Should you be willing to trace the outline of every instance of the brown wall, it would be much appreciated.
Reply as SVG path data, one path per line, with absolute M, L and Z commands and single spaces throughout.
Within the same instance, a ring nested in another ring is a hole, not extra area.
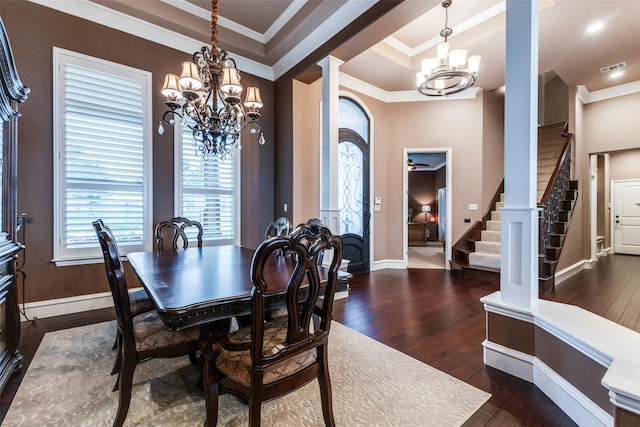
M 24 84 L 31 88 L 30 96 L 21 108 L 22 117 L 19 124 L 18 211 L 33 218 L 33 223 L 28 225 L 25 272 L 28 278 L 24 297 L 26 301 L 38 301 L 108 291 L 102 264 L 57 267 L 51 261 L 53 257 L 53 191 L 52 50 L 54 46 L 149 71 L 153 74 L 153 103 L 154 131 L 164 111 L 163 98 L 160 91 L 166 72 L 176 72 L 181 62 L 189 59 L 190 55 L 157 44 L 25 1 L 5 1 L 1 3 L 2 17 L 11 41 L 17 67 Z M 241 241 L 245 246 L 256 247 L 262 239 L 265 227 L 273 219 L 274 134 L 273 127 L 274 95 L 273 83 L 243 73 L 243 83 L 258 85 L 263 93 L 265 104 L 261 121 L 267 143 L 260 148 L 255 137 L 247 134 L 243 142 L 242 157 Z M 173 215 L 173 134 L 168 132 L 161 136 L 153 132 L 153 215 L 154 223 Z M 135 278 L 129 274 L 130 283 Z
M 413 209 L 413 221 L 433 221 L 437 218 L 438 208 L 436 180 L 436 171 L 414 171 L 408 174 L 408 206 Z M 422 211 L 422 205 L 429 205 L 431 210 L 428 214 L 428 219 Z

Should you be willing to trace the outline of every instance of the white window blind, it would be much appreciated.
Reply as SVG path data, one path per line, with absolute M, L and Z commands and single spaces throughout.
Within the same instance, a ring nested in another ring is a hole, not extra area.
M 0 121 L 0 159 L 4 159 L 3 151 L 4 149 L 3 145 L 4 133 L 4 123 Z M 2 207 L 4 206 L 4 191 L 0 190 L 0 231 L 4 230 L 3 229 L 3 211 Z M 2 160 L 0 160 L 0 189 L 3 189 L 4 185 L 3 179 L 4 173 L 3 174 L 4 165 Z
M 176 214 L 198 221 L 202 224 L 204 232 L 203 239 L 206 245 L 239 244 L 239 219 L 238 209 L 239 187 L 238 173 L 239 165 L 238 159 L 227 159 L 222 161 L 214 157 L 204 161 L 192 143 L 193 139 L 192 133 L 188 128 L 176 129 L 176 187 Z M 240 157 L 238 152 L 235 157 Z
M 91 222 L 100 217 L 113 231 L 121 253 L 149 248 L 151 224 L 150 215 L 150 164 L 149 99 L 150 73 L 62 50 L 56 49 L 57 66 L 56 135 L 56 226 L 56 260 L 83 259 L 92 258 L 101 254 Z

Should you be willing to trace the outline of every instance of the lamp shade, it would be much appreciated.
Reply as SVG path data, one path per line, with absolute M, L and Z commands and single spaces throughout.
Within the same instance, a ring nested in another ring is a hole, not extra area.
M 248 87 L 244 104 L 247 108 L 254 109 L 258 109 L 262 108 L 263 104 L 262 102 L 259 88 L 255 87 Z
M 179 85 L 184 89 L 195 90 L 199 90 L 204 86 L 200 79 L 199 76 L 198 66 L 193 62 L 185 61 L 182 65 L 182 70 L 181 75 L 179 79 Z
M 220 89 L 225 96 L 225 99 L 229 102 L 232 100 L 228 98 L 231 98 L 236 102 L 240 101 L 239 95 L 242 93 L 242 86 L 240 83 L 240 75 L 238 74 L 238 70 L 234 67 L 224 67 L 222 70 L 222 76 L 220 84 Z
M 168 98 L 176 99 L 180 96 L 182 92 L 179 86 L 178 79 L 180 78 L 175 74 L 166 74 L 162 90 L 162 94 Z
M 422 205 L 422 212 L 430 212 L 430 210 L 431 212 L 430 205 Z

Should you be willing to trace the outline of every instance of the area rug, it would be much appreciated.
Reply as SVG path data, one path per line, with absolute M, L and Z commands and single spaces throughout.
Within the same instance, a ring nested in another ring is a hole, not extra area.
M 337 426 L 459 426 L 488 399 L 490 395 L 334 321 L 331 331 L 329 353 L 335 417 Z M 111 391 L 117 377 L 109 375 L 115 355 L 111 348 L 115 331 L 115 323 L 107 322 L 46 334 L 24 378 L 1 426 L 111 426 L 117 409 L 118 393 Z M 139 364 L 135 372 L 131 405 L 125 426 L 203 426 L 205 410 L 203 394 L 196 386 L 200 374 L 184 356 L 177 359 L 154 359 Z M 314 381 L 293 393 L 263 405 L 262 426 L 323 426 L 318 382 Z M 234 396 L 224 394 L 220 399 L 219 426 L 248 426 L 248 408 Z

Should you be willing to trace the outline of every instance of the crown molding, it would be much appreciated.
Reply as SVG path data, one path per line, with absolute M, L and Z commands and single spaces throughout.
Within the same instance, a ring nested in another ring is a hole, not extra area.
M 635 81 L 605 89 L 589 92 L 586 86 L 580 85 L 577 86 L 577 94 L 582 103 L 587 104 L 636 93 L 640 92 L 640 81 Z
M 361 0 L 359 1 L 348 1 L 326 20 L 315 29 L 293 49 L 286 54 L 274 64 L 273 69 L 274 75 L 276 79 L 283 75 L 319 47 L 328 41 L 332 37 L 381 0 Z
M 420 94 L 417 90 L 403 91 L 387 91 L 379 88 L 373 85 L 341 72 L 339 78 L 339 84 L 350 89 L 366 95 L 386 103 L 421 102 L 461 100 L 475 99 L 477 95 L 482 89 L 477 87 L 473 87 L 462 92 L 450 96 L 440 97 L 431 97 Z
M 166 29 L 156 25 L 86 0 L 27 0 L 33 3 L 43 6 L 117 30 L 130 34 L 134 36 L 190 54 L 201 49 L 203 42 Z M 233 57 L 239 69 L 247 73 L 272 81 L 274 77 L 272 68 L 253 60 L 228 52 L 229 56 Z

